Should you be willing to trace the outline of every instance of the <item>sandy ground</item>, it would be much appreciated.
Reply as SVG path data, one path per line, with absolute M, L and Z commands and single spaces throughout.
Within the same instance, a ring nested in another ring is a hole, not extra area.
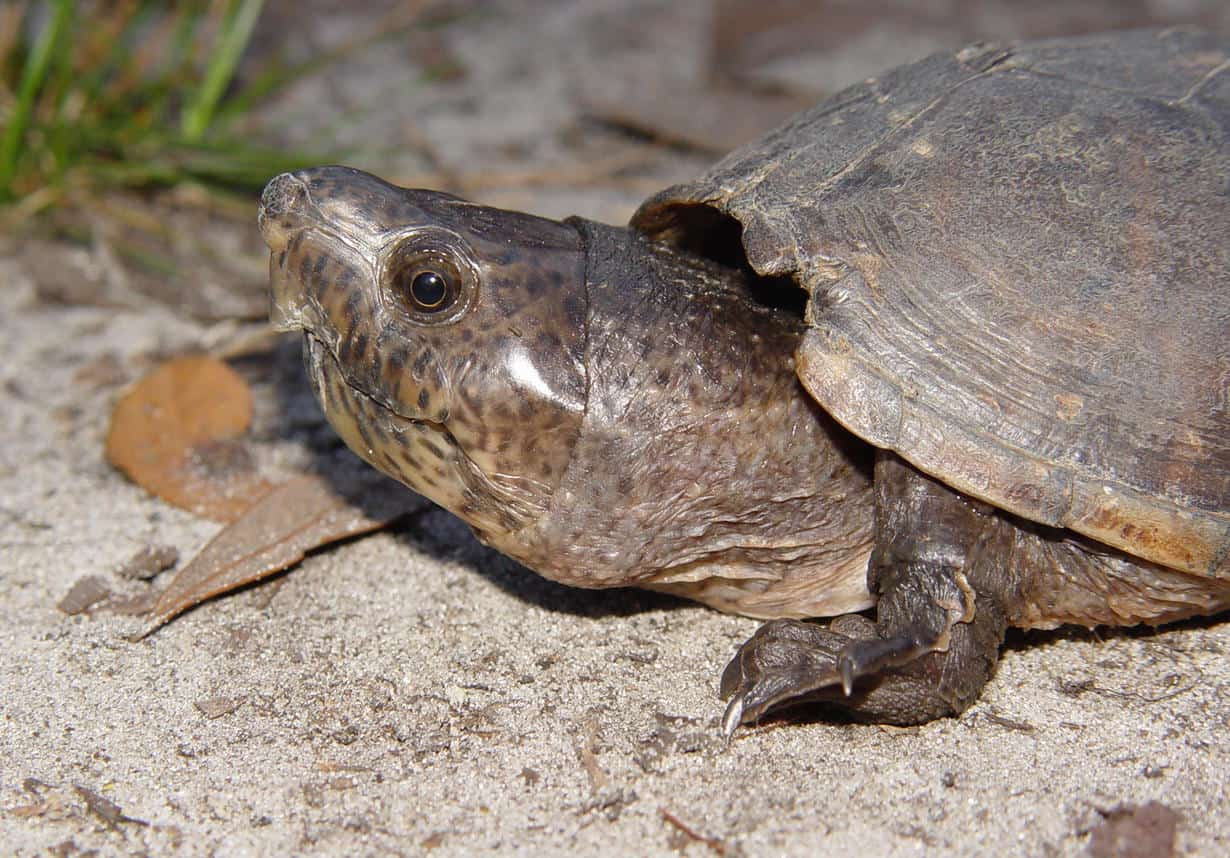
M 1180 814 L 1177 854 L 1229 854 L 1230 625 L 1209 620 L 1158 632 L 1062 633 L 1014 637 L 985 696 L 961 717 L 906 730 L 777 719 L 722 743 L 716 675 L 757 623 L 641 592 L 578 592 L 551 584 L 481 547 L 449 515 L 429 509 L 395 529 L 314 555 L 281 579 L 207 604 L 137 644 L 125 639 L 141 622 L 103 610 L 68 617 L 56 605 L 84 576 L 131 595 L 147 587 L 115 571 L 145 545 L 168 545 L 191 557 L 218 528 L 150 497 L 112 470 L 101 457 L 106 422 L 119 387 L 164 355 L 210 347 L 234 335 L 234 327 L 196 323 L 161 305 L 125 310 L 47 305 L 21 263 L 1 261 L 0 271 L 0 574 L 0 851 L 10 854 L 349 855 L 519 853 L 554 855 L 664 854 L 1067 855 L 1082 853 L 1104 813 L 1124 803 L 1161 802 Z M 705 3 L 510 4 L 442 31 L 468 76 L 412 90 L 381 132 L 435 142 L 431 158 L 408 144 L 400 171 L 488 172 L 482 198 L 557 215 L 573 211 L 618 221 L 651 186 L 693 173 L 707 157 L 661 148 L 627 180 L 581 183 L 565 177 L 527 185 L 489 180 L 526 164 L 563 169 L 633 142 L 577 120 L 582 89 L 635 78 L 613 72 L 658 63 L 682 80 L 695 73 L 704 45 L 682 37 L 705 26 Z M 272 473 L 333 455 L 297 373 L 292 341 L 276 347 L 273 363 L 240 365 L 256 390 L 258 458 Z M 379 78 L 386 94 L 399 88 L 393 48 L 329 83 L 330 95 L 361 108 L 373 91 L 354 82 Z M 309 85 L 283 106 L 288 117 L 325 97 Z M 903 45 L 878 32 L 868 44 Z

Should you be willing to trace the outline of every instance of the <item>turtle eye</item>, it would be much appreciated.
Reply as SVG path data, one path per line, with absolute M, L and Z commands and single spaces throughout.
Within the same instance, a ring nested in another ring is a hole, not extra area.
M 446 309 L 456 297 L 456 289 L 452 287 L 446 275 L 433 270 L 423 270 L 413 276 L 409 286 L 409 297 L 416 308 L 424 312 L 438 312 Z
M 464 256 L 459 257 L 453 248 L 434 240 L 429 244 L 421 237 L 417 236 L 404 242 L 392 250 L 384 265 L 382 278 L 386 294 L 409 315 L 412 320 L 422 324 L 441 324 L 456 318 L 471 303 L 475 277 Z
M 392 273 L 390 284 L 395 295 L 411 310 L 416 313 L 435 314 L 445 311 L 455 303 L 460 293 L 460 277 L 457 271 L 443 259 L 427 259 L 409 260 Z

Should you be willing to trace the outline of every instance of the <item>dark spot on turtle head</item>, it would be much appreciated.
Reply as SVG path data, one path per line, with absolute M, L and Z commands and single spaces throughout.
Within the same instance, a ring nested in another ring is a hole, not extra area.
M 426 351 L 421 351 L 417 356 L 412 367 L 412 375 L 417 380 L 423 380 L 427 369 L 431 359 L 430 353 Z
M 386 449 L 374 449 L 377 467 L 386 473 L 396 473 L 400 470 L 397 463 Z
M 369 335 L 365 332 L 359 332 L 349 340 L 351 347 L 351 361 L 362 361 L 366 355 L 369 343 Z
M 369 419 L 355 419 L 354 424 L 361 439 L 368 450 L 375 450 L 381 446 L 377 443 L 378 433 L 374 431 L 375 427 L 370 418 L 370 412 L 366 412 L 363 416 Z
M 425 388 L 419 390 L 419 393 L 417 399 L 417 403 L 420 410 L 425 410 L 430 402 L 430 392 Z
M 459 332 L 459 338 L 464 343 L 470 343 L 474 337 L 473 331 L 467 327 L 463 327 Z
M 403 373 L 405 367 L 406 357 L 406 351 L 402 348 L 394 348 L 387 353 L 385 357 L 385 365 L 387 370 L 390 374 L 399 375 Z
M 318 278 L 322 275 L 329 262 L 328 257 L 323 253 L 318 255 L 313 265 L 312 270 L 313 275 Z
M 311 273 L 314 269 L 314 264 L 315 260 L 313 254 L 306 253 L 301 257 L 298 275 L 301 283 L 307 285 L 311 280 Z
M 343 309 L 345 322 L 352 324 L 356 322 L 360 316 L 363 298 L 361 291 L 355 290 L 349 293 Z

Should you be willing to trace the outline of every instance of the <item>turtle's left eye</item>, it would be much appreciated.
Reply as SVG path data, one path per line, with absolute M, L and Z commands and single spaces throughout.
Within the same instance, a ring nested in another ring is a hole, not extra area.
M 419 241 L 410 240 L 395 248 L 387 259 L 383 272 L 384 289 L 387 295 L 407 313 L 412 320 L 424 324 L 438 324 L 447 322 L 459 315 L 472 300 L 473 284 L 472 268 L 455 259 L 456 254 L 434 242 L 425 248 Z
M 408 293 L 410 299 L 418 310 L 426 312 L 438 312 L 446 309 L 456 297 L 456 289 L 449 281 L 447 275 L 433 270 L 424 270 L 414 275 L 410 283 Z
M 455 303 L 460 293 L 460 277 L 457 271 L 443 259 L 408 260 L 398 270 L 390 272 L 390 285 L 395 295 L 411 310 L 418 313 L 436 314 L 445 311 Z

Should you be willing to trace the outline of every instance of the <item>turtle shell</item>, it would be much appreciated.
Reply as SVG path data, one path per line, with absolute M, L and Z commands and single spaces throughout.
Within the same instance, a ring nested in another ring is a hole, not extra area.
M 1077 532 L 1141 558 L 1202 576 L 1230 577 L 1230 42 L 1208 34 L 1169 30 L 1006 45 L 980 45 L 923 60 L 850 88 L 723 160 L 702 179 L 660 193 L 642 206 L 632 224 L 651 235 L 728 260 L 740 256 L 761 275 L 792 277 L 809 292 L 808 329 L 796 355 L 800 378 L 819 403 L 852 432 L 958 489 L 1029 520 Z

